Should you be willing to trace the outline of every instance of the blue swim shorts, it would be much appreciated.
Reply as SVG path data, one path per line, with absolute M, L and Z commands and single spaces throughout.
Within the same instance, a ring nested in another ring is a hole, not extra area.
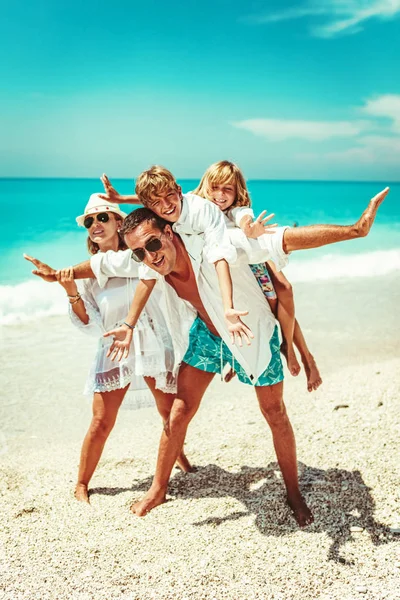
M 283 368 L 280 353 L 280 344 L 277 325 L 269 342 L 271 353 L 271 359 L 267 368 L 260 376 L 255 384 L 250 379 L 242 367 L 234 357 L 225 342 L 220 338 L 212 334 L 201 319 L 197 317 L 192 326 L 190 332 L 188 349 L 183 359 L 184 362 L 196 368 L 206 372 L 216 373 L 220 373 L 224 365 L 229 363 L 237 373 L 238 378 L 242 383 L 259 386 L 268 386 L 276 384 L 284 380 Z

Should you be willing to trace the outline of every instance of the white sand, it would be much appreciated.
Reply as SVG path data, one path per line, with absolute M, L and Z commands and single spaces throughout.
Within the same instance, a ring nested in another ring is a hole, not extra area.
M 140 520 L 129 513 L 130 501 L 140 498 L 149 485 L 154 469 L 160 425 L 155 409 L 123 410 L 92 481 L 91 509 L 76 502 L 73 495 L 80 445 L 90 419 L 90 407 L 80 394 L 91 357 L 93 341 L 73 331 L 63 318 L 2 330 L 2 345 L 6 348 L 1 380 L 0 489 L 0 598 L 9 600 L 58 599 L 100 600 L 129 599 L 309 599 L 400 598 L 400 536 L 389 529 L 400 525 L 399 458 L 400 413 L 399 408 L 400 370 L 399 279 L 391 278 L 296 287 L 298 314 L 325 379 L 321 390 L 308 395 L 303 377 L 286 379 L 285 398 L 296 434 L 302 489 L 316 517 L 313 526 L 299 531 L 284 502 L 284 492 L 268 429 L 259 413 L 252 388 L 233 382 L 227 386 L 214 380 L 188 432 L 186 453 L 199 468 L 196 473 L 184 475 L 175 471 L 170 487 L 170 501 Z

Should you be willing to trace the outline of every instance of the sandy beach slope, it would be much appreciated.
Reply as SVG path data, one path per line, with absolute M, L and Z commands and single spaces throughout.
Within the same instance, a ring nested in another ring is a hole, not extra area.
M 38 323 L 2 328 L 1 341 L 4 352 L 1 378 L 0 485 L 0 598 L 6 600 L 141 600 L 230 599 L 333 600 L 400 598 L 400 473 L 399 446 L 400 332 L 399 321 L 400 281 L 397 276 L 296 286 L 298 315 L 322 372 L 324 384 L 315 394 L 307 394 L 304 377 L 286 379 L 285 398 L 296 434 L 302 490 L 315 515 L 315 524 L 299 531 L 284 501 L 284 491 L 268 428 L 260 416 L 253 390 L 234 381 L 227 386 L 215 378 L 188 432 L 186 452 L 198 469 L 192 474 L 173 473 L 167 503 L 140 520 L 129 513 L 129 504 L 148 488 L 154 469 L 160 425 L 155 409 L 122 410 L 92 483 L 91 507 L 80 505 L 73 498 L 80 444 L 90 419 L 90 405 L 80 396 L 93 348 L 93 341 L 75 332 L 64 318 L 54 317 Z

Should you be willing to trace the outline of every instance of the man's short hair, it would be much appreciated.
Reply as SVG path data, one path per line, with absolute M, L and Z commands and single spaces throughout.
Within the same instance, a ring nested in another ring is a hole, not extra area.
M 154 212 L 147 208 L 140 208 L 133 211 L 127 216 L 123 222 L 120 232 L 121 236 L 124 236 L 136 229 L 139 225 L 146 221 L 151 223 L 154 228 L 164 231 L 165 226 L 171 223 L 169 223 L 160 217 L 155 214 Z
M 140 200 L 145 206 L 156 197 L 166 192 L 179 190 L 178 185 L 174 177 L 170 171 L 163 167 L 158 165 L 154 165 L 149 169 L 141 173 L 136 180 L 136 184 L 135 191 Z

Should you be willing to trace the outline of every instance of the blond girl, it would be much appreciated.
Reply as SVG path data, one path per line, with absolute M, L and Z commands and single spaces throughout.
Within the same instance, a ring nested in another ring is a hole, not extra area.
M 267 301 L 280 324 L 283 341 L 280 349 L 286 358 L 290 373 L 295 376 L 299 374 L 300 368 L 294 349 L 294 344 L 298 348 L 307 378 L 307 388 L 310 392 L 317 389 L 322 382 L 315 360 L 308 348 L 300 327 L 295 317 L 294 301 L 292 286 L 281 271 L 277 271 L 273 262 L 269 261 L 265 263 L 250 265 Z M 231 162 L 224 160 L 211 165 L 204 174 L 198 187 L 194 192 L 199 196 L 209 199 L 223 211 L 228 228 L 239 227 L 247 237 L 258 237 L 264 213 L 256 220 L 251 207 L 251 201 L 244 176 L 238 166 Z M 233 375 L 231 371 L 227 376 L 228 381 Z

